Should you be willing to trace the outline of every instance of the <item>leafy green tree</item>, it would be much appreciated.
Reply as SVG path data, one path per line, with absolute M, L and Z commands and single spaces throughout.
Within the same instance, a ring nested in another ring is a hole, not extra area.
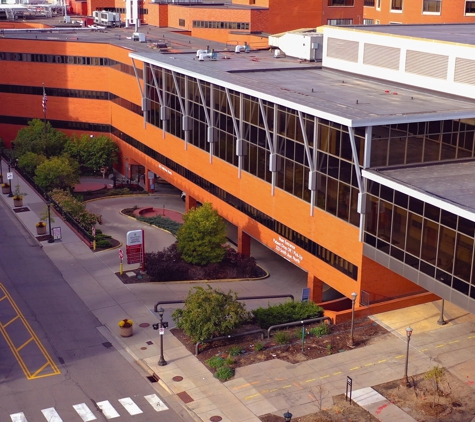
M 82 135 L 78 137 L 76 136 L 68 140 L 64 150 L 72 157 L 76 159 L 80 164 L 95 171 L 99 171 L 101 167 L 106 166 L 112 169 L 112 165 L 117 162 L 119 151 L 118 146 L 109 138 L 103 135 L 96 137 L 91 137 L 87 135 Z
M 437 365 L 430 370 L 425 373 L 424 378 L 426 380 L 430 383 L 432 387 L 433 397 L 432 407 L 434 408 L 436 404 L 436 400 L 439 396 L 440 386 L 445 377 L 445 369 Z
M 231 334 L 240 326 L 249 320 L 249 313 L 245 310 L 245 305 L 237 300 L 237 294 L 230 291 L 226 294 L 219 290 L 212 289 L 208 284 L 206 288 L 200 287 L 195 287 L 190 290 L 184 304 L 184 308 L 174 310 L 172 317 L 177 327 L 181 329 L 195 342 Z
M 204 265 L 211 263 L 218 263 L 222 261 L 226 252 L 224 246 L 227 240 L 226 235 L 226 223 L 212 207 L 212 203 L 204 203 L 201 207 L 192 209 L 183 216 L 183 225 L 177 233 L 177 240 L 178 250 L 182 255 L 183 260 L 191 264 Z
M 15 157 L 20 157 L 27 152 L 32 152 L 38 154 L 43 154 L 48 158 L 61 155 L 68 138 L 65 134 L 53 128 L 48 121 L 46 125 L 46 129 L 43 121 L 38 119 L 34 119 L 28 122 L 28 126 L 19 130 L 14 141 L 15 145 L 15 149 L 14 153 Z
M 79 182 L 79 167 L 76 161 L 67 156 L 63 156 L 59 157 L 53 157 L 46 160 L 36 168 L 34 180 L 39 186 L 45 190 L 50 190 L 56 188 L 67 189 Z
M 18 159 L 18 166 L 31 176 L 34 176 L 36 168 L 46 160 L 45 156 L 41 154 L 37 154 L 29 151 L 22 155 Z

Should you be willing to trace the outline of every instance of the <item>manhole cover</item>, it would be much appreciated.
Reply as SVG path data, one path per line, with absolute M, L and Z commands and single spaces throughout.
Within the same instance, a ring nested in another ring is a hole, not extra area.
M 148 323 L 142 323 L 138 325 L 140 326 L 139 327 L 145 328 L 150 326 L 150 324 Z
M 222 417 L 218 416 L 213 416 L 208 419 L 212 422 L 217 422 L 222 421 Z
M 178 382 L 182 381 L 183 379 L 184 378 L 180 376 L 176 376 L 172 378 L 173 381 Z
M 142 347 L 139 349 L 143 350 L 147 350 L 147 347 Z

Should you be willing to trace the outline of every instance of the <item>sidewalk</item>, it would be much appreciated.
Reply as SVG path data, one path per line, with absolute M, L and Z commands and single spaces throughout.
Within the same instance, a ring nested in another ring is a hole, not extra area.
M 374 394 L 369 387 L 382 383 L 402 378 L 406 347 L 405 328 L 409 325 L 415 330 L 411 339 L 409 374 L 416 374 L 426 371 L 439 363 L 467 384 L 467 388 L 475 388 L 475 356 L 472 352 L 475 341 L 475 336 L 471 334 L 475 327 L 475 317 L 449 303 L 445 303 L 447 326 L 437 326 L 438 313 L 437 302 L 378 315 L 374 319 L 396 334 L 390 340 L 350 351 L 327 356 L 316 360 L 293 364 L 278 360 L 264 362 L 238 369 L 233 379 L 225 383 L 219 382 L 167 329 L 164 336 L 164 355 L 168 365 L 159 367 L 159 333 L 151 328 L 158 320 L 150 303 L 165 299 L 168 295 L 180 299 L 186 295 L 190 285 L 182 284 L 154 284 L 150 286 L 125 285 L 114 275 L 119 269 L 118 259 L 110 260 L 105 253 L 93 253 L 58 216 L 54 225 L 62 228 L 62 239 L 53 243 L 41 242 L 44 251 L 62 273 L 63 277 L 99 320 L 118 344 L 140 365 L 150 373 L 158 375 L 161 385 L 171 394 L 176 394 L 196 421 L 209 421 L 211 417 L 218 416 L 229 422 L 259 422 L 258 416 L 270 413 L 281 415 L 288 410 L 296 417 L 318 411 L 310 390 L 322 383 L 327 391 L 327 401 L 323 407 L 331 405 L 332 396 L 345 393 L 348 375 L 353 379 L 353 398 L 382 421 L 413 421 L 405 412 Z M 28 193 L 23 202 L 29 211 L 14 214 L 32 236 L 32 242 L 36 235 L 35 225 L 44 206 L 44 201 L 21 180 L 22 191 Z M 255 285 L 255 294 L 281 294 L 288 282 L 285 275 L 275 271 L 272 276 L 272 283 Z M 107 202 L 102 211 L 107 233 L 107 221 L 114 221 L 114 227 L 120 222 L 116 202 Z M 119 338 L 117 322 L 127 317 L 135 321 L 134 334 L 131 338 Z M 149 227 L 145 239 L 159 246 L 169 241 L 163 232 Z M 143 198 L 151 204 L 163 203 L 164 199 L 156 195 Z M 6 195 L 1 195 L 1 200 L 13 209 L 13 200 Z M 124 234 L 131 221 L 126 219 L 118 232 Z M 139 292 L 146 292 L 149 301 L 139 300 Z M 170 314 L 172 309 L 167 307 L 164 319 L 171 322 Z M 239 288 L 248 289 L 250 284 L 234 283 Z M 304 280 L 292 285 L 297 292 Z M 6 166 L 3 161 L 3 173 L 6 177 Z M 15 173 L 14 187 L 18 178 Z M 97 200 L 94 206 L 101 206 Z M 272 284 L 276 290 L 270 290 Z

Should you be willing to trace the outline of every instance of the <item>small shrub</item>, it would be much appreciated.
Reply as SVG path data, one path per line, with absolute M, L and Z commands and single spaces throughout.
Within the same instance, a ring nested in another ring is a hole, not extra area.
M 323 336 L 331 333 L 331 328 L 329 324 L 326 324 L 324 323 L 310 329 L 309 331 L 311 335 L 317 337 L 321 337 Z
M 274 339 L 277 344 L 286 344 L 290 343 L 291 339 L 291 335 L 287 332 L 285 331 L 277 331 L 274 336 Z
M 333 348 L 334 347 L 330 344 L 327 345 L 327 350 L 328 354 L 332 354 Z
M 96 247 L 99 248 L 108 248 L 112 247 L 112 243 L 108 240 L 102 239 L 104 240 L 100 240 L 96 241 Z
M 160 228 L 169 231 L 172 235 L 176 236 L 177 232 L 181 228 L 182 224 L 175 221 L 165 216 L 158 215 L 153 217 L 137 217 L 137 220 L 142 221 L 146 223 Z
M 205 361 L 211 368 L 218 368 L 222 367 L 225 363 L 225 360 L 222 358 L 218 356 L 215 356 L 211 358 Z
M 234 370 L 231 368 L 227 366 L 221 366 L 216 372 L 214 376 L 220 380 L 223 381 L 225 381 L 233 377 L 234 375 Z
M 261 351 L 265 349 L 265 347 L 263 343 L 259 342 L 255 344 L 254 349 L 256 351 Z
M 230 356 L 238 356 L 243 353 L 241 352 L 243 351 L 241 347 L 239 346 L 233 346 L 226 352 L 228 352 Z
M 324 312 L 323 308 L 312 302 L 287 302 L 281 304 L 269 306 L 265 308 L 260 307 L 252 311 L 255 320 L 260 327 L 266 329 L 273 325 L 275 325 L 312 318 L 322 317 Z
M 235 362 L 235 360 L 233 358 L 229 357 L 228 356 L 225 360 L 225 364 L 229 366 L 234 364 Z

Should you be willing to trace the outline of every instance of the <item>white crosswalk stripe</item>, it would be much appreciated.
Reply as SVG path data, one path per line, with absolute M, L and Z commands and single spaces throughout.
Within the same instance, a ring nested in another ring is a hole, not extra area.
M 10 416 L 12 421 L 13 422 L 27 422 L 27 420 L 24 414 L 25 413 L 20 412 L 20 413 L 11 414 Z
M 127 410 L 130 415 L 134 415 L 139 414 L 144 412 L 133 402 L 133 401 L 130 397 L 126 397 L 128 398 L 119 399 L 119 401 L 126 410 Z
M 42 412 L 48 422 L 63 422 L 61 418 L 54 408 L 46 408 L 48 409 L 43 409 Z
M 84 422 L 88 422 L 97 419 L 92 412 L 85 403 L 83 403 L 79 404 L 73 405 L 73 407 L 82 419 Z
M 157 412 L 168 410 L 168 408 L 160 399 L 155 393 L 151 395 L 144 396 L 144 397 L 152 406 Z
M 107 400 L 99 402 L 95 403 L 106 419 L 111 419 L 118 418 L 121 416 L 111 403 Z M 96 420 L 98 419 L 85 403 L 80 403 L 72 406 L 82 420 L 84 422 L 88 422 Z M 126 397 L 117 400 L 131 416 L 135 416 L 145 412 L 135 403 L 131 397 Z M 168 408 L 156 394 L 151 394 L 144 397 L 154 410 L 157 412 L 168 410 Z M 64 422 L 54 407 L 42 409 L 41 411 L 48 422 Z M 10 414 L 11 422 L 29 422 L 23 412 L 19 412 L 14 414 Z M 30 420 L 36 420 L 38 419 L 29 414 Z
M 102 410 L 102 412 L 107 419 L 112 419 L 120 416 L 120 415 L 114 408 L 109 401 L 105 400 L 107 401 L 98 402 L 96 403 L 98 407 Z

